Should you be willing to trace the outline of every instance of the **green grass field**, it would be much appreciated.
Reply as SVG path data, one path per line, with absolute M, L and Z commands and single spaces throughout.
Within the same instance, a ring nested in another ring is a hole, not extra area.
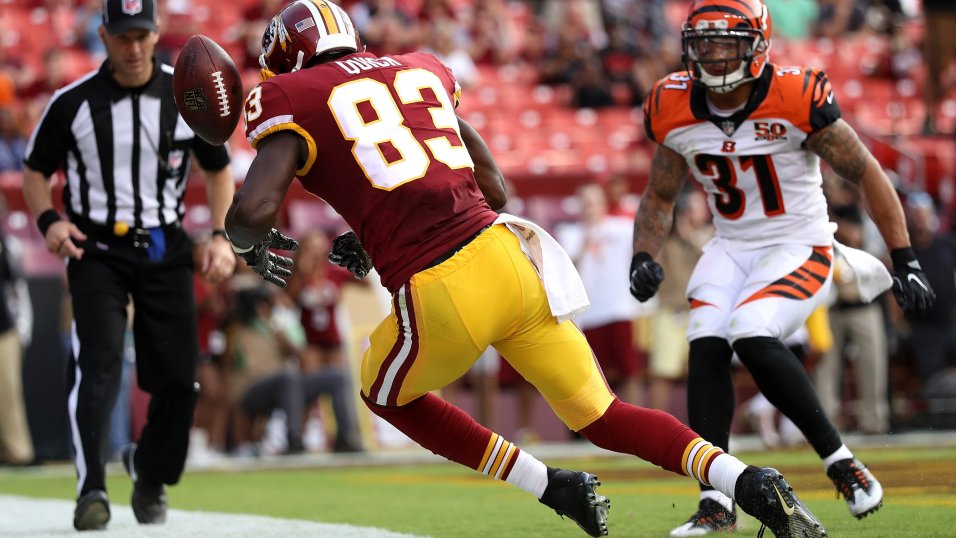
M 172 508 L 253 514 L 369 526 L 439 538 L 485 538 L 491 536 L 564 537 L 586 536 L 571 521 L 563 520 L 522 491 L 456 466 L 445 463 L 403 466 L 333 467 L 231 472 L 189 472 L 169 494 Z M 869 449 L 856 451 L 881 480 L 887 493 L 883 509 L 860 522 L 851 517 L 822 471 L 818 458 L 808 449 L 775 453 L 763 452 L 740 454 L 747 463 L 778 467 L 834 537 L 956 537 L 956 448 Z M 692 480 L 667 473 L 635 458 L 599 458 L 547 461 L 553 465 L 596 472 L 604 484 L 599 490 L 613 501 L 608 523 L 611 537 L 661 537 L 696 510 L 697 490 Z M 70 467 L 0 470 L 0 493 L 36 497 L 72 499 L 75 486 Z M 130 490 L 129 480 L 113 466 L 108 486 L 113 502 L 127 504 Z M 759 524 L 744 514 L 739 521 L 738 536 L 755 536 Z

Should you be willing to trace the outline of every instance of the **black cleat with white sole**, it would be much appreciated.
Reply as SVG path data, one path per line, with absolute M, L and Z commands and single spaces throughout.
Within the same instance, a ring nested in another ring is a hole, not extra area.
M 743 511 L 758 519 L 762 524 L 757 538 L 763 537 L 765 527 L 769 528 L 776 538 L 824 538 L 828 536 L 822 524 L 803 503 L 783 477 L 776 469 L 749 466 L 738 479 L 735 488 L 735 501 Z

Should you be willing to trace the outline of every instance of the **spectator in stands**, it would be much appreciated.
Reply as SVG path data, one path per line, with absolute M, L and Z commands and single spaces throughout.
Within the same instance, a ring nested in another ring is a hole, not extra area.
M 208 282 L 197 272 L 194 278 L 194 292 L 196 300 L 199 349 L 199 362 L 196 375 L 200 390 L 194 417 L 194 426 L 190 434 L 189 459 L 193 463 L 205 463 L 210 457 L 224 453 L 226 445 L 226 434 L 229 412 L 221 366 L 222 355 L 225 350 L 225 336 L 222 331 L 228 311 L 228 292 L 222 284 Z M 194 262 L 198 268 L 208 246 L 209 237 L 199 237 L 194 240 Z
M 581 40 L 572 26 L 558 28 L 555 34 L 555 41 L 553 45 L 546 45 L 546 48 L 538 59 L 539 82 L 543 84 L 557 85 L 570 83 L 585 61 L 596 53 L 585 41 Z
M 843 36 L 848 32 L 858 31 L 863 26 L 865 15 L 865 9 L 861 2 L 854 0 L 818 0 L 819 8 L 819 16 L 815 31 L 816 35 L 825 37 L 836 38 Z
M 792 40 L 797 41 L 808 39 L 812 34 L 813 29 L 819 17 L 820 7 L 816 0 L 766 0 L 765 3 L 770 11 L 774 16 L 774 37 L 786 41 Z
M 844 359 L 851 357 L 855 363 L 854 375 L 858 402 L 854 409 L 859 429 L 867 434 L 882 434 L 888 430 L 890 417 L 887 393 L 888 357 L 885 322 L 882 308 L 878 302 L 863 302 L 855 275 L 838 249 L 835 261 L 833 284 L 837 298 L 830 308 L 829 315 L 833 344 L 823 355 L 813 371 L 813 377 L 824 411 L 839 428 L 845 426 L 842 398 Z M 834 239 L 847 246 L 863 250 L 863 213 L 857 204 L 832 207 L 833 220 L 839 225 Z
M 608 39 L 604 25 L 601 6 L 601 0 L 544 0 L 540 12 L 540 17 L 548 27 L 555 29 L 568 28 L 574 36 L 574 39 L 581 41 L 591 49 L 600 50 L 607 45 Z
M 639 202 L 639 196 L 631 192 L 630 183 L 628 177 L 620 173 L 613 173 L 608 176 L 606 180 L 602 181 L 608 208 L 608 215 L 633 218 L 636 213 Z
M 638 52 L 634 44 L 627 40 L 627 29 L 622 23 L 612 25 L 608 34 L 609 38 L 608 45 L 599 51 L 598 55 L 609 80 L 617 84 L 630 84 L 633 65 L 637 60 Z
M 621 275 L 621 267 L 627 266 L 633 235 L 633 220 L 625 217 L 610 216 L 607 212 L 607 202 L 604 190 L 600 185 L 590 183 L 578 188 L 577 197 L 580 208 L 580 219 L 578 223 L 562 226 L 557 231 L 557 238 L 573 261 L 583 281 L 591 305 L 589 310 L 578 315 L 574 321 L 582 330 L 603 370 L 607 382 L 623 401 L 639 405 L 643 397 L 643 381 L 647 357 L 638 353 L 634 340 L 634 320 L 638 314 L 638 305 L 627 293 L 628 281 Z
M 23 170 L 23 162 L 27 140 L 15 111 L 14 107 L 0 105 L 0 172 L 14 172 Z
M 295 264 L 296 270 L 290 278 L 287 293 L 300 312 L 300 322 L 304 330 L 307 344 L 306 357 L 303 366 L 307 372 L 329 366 L 348 367 L 343 351 L 343 340 L 339 327 L 338 312 L 343 286 L 350 283 L 367 287 L 368 281 L 354 279 L 352 273 L 328 262 L 329 241 L 324 231 L 315 230 L 302 237 L 299 248 L 295 254 Z
M 179 52 L 192 35 L 203 33 L 201 26 L 194 15 L 191 0 L 168 0 L 160 5 L 159 16 L 159 26 L 163 29 L 156 47 L 157 56 L 163 63 L 174 65 Z
M 470 19 L 470 55 L 478 65 L 499 65 L 512 63 L 517 60 L 530 28 L 526 32 L 522 29 L 518 28 L 509 12 L 509 7 L 504 0 L 485 0 L 473 3 Z
M 74 21 L 74 27 L 80 47 L 92 56 L 94 63 L 99 63 L 106 57 L 107 51 L 98 34 L 98 29 L 101 23 L 102 0 L 79 0 L 76 15 Z
M 481 80 L 475 63 L 469 53 L 466 44 L 459 42 L 467 36 L 460 31 L 459 25 L 452 19 L 446 18 L 444 19 L 436 19 L 425 27 L 426 34 L 424 51 L 428 52 L 434 55 L 451 69 L 462 88 L 468 88 L 477 84 Z
M 924 316 L 909 321 L 914 352 L 916 372 L 924 386 L 937 374 L 951 364 L 956 353 L 956 285 L 956 244 L 949 236 L 939 233 L 939 220 L 933 199 L 925 192 L 914 192 L 906 195 L 906 211 L 913 251 L 923 264 L 925 274 L 937 295 L 937 300 Z
M 354 4 L 350 12 L 351 19 L 363 42 L 367 46 L 368 51 L 380 56 L 384 54 L 398 54 L 415 50 L 418 45 L 418 30 L 414 14 L 405 10 L 394 0 L 368 0 L 367 2 Z
M 34 459 L 34 451 L 23 398 L 22 369 L 23 351 L 29 344 L 32 337 L 33 311 L 30 295 L 22 270 L 22 248 L 17 240 L 0 232 L 0 464 L 22 465 L 31 463 Z M 6 201 L 0 195 L 0 219 L 6 219 Z
M 237 446 L 244 451 L 258 435 L 253 435 L 253 420 L 258 417 L 268 416 L 273 410 L 280 409 L 285 412 L 287 428 L 287 453 L 297 453 L 303 450 L 301 431 L 304 399 L 301 375 L 297 365 L 286 364 L 286 357 L 294 357 L 299 351 L 286 340 L 283 334 L 271 325 L 272 304 L 269 292 L 257 286 L 238 290 L 235 296 L 234 316 L 227 328 L 226 349 L 223 360 L 229 402 L 234 414 L 234 430 Z
M 926 75 L 923 84 L 923 98 L 926 109 L 926 116 L 924 124 L 924 134 L 931 135 L 936 134 L 937 130 L 935 119 L 938 105 L 948 88 L 953 88 L 955 76 L 948 77 L 950 84 L 943 83 L 944 74 L 956 58 L 956 3 L 951 0 L 923 0 L 925 32 L 924 39 L 924 59 L 926 67 Z
M 615 101 L 610 86 L 610 82 L 605 72 L 600 59 L 596 56 L 591 56 L 583 60 L 579 68 L 571 80 L 571 106 L 578 108 L 600 109 L 615 106 Z
M 285 4 L 288 0 L 262 0 L 262 1 L 250 3 L 247 8 L 243 11 L 241 20 L 238 27 L 238 41 L 243 44 L 244 56 L 238 64 L 241 69 L 258 71 L 260 67 L 258 58 L 262 51 L 262 35 L 272 16 Z
M 26 103 L 25 116 L 27 124 L 34 125 L 40 117 L 45 106 L 55 91 L 69 82 L 68 69 L 63 51 L 57 48 L 50 48 L 43 53 L 43 68 L 41 76 L 22 88 L 18 93 L 19 97 Z

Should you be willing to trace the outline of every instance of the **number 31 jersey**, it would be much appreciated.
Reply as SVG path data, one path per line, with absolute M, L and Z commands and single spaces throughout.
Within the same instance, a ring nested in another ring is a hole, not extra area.
M 837 120 L 841 116 L 829 80 L 823 72 L 810 68 L 768 66 L 756 81 L 750 99 L 742 109 L 729 116 L 714 115 L 707 102 L 706 89 L 692 82 L 686 71 L 672 74 L 656 83 L 644 104 L 645 130 L 650 138 L 683 156 L 695 178 L 705 189 L 718 236 L 737 248 L 748 249 L 784 242 L 820 245 L 832 243 L 832 227 L 829 223 L 818 157 L 804 147 L 804 143 L 809 136 Z
M 331 61 L 267 79 L 251 91 L 245 104 L 246 136 L 253 147 L 275 131 L 290 130 L 301 136 L 308 144 L 308 156 L 296 173 L 306 190 L 326 200 L 354 230 L 368 252 L 386 287 L 393 293 L 414 274 L 498 217 L 485 201 L 473 175 L 474 164 L 461 139 L 455 108 L 460 90 L 451 72 L 436 57 L 423 53 L 379 57 L 365 53 L 355 53 Z

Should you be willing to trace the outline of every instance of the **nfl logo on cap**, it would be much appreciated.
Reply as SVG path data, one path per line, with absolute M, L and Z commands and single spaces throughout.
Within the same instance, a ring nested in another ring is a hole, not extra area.
M 135 15 L 142 12 L 142 0 L 122 0 L 122 12 L 129 15 Z

